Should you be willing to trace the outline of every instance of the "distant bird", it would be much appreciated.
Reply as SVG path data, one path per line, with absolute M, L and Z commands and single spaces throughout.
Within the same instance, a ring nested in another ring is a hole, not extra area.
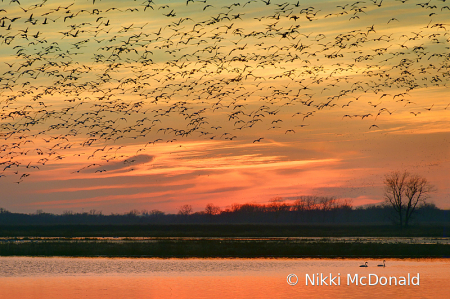
M 376 265 L 379 267 L 385 267 L 385 260 L 383 260 L 383 264 Z
M 396 18 L 391 18 L 387 23 L 389 24 L 391 21 L 400 21 Z
M 367 263 L 368 265 L 368 262 L 365 262 L 365 264 L 358 266 L 361 267 L 368 267 Z
M 425 108 L 426 110 L 431 111 L 432 107 L 433 109 L 434 104 L 429 108 Z

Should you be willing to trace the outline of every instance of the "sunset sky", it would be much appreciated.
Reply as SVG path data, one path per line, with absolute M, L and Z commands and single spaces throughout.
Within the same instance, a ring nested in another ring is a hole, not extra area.
M 79 212 L 95 209 L 107 214 L 147 209 L 175 213 L 183 204 L 191 204 L 196 212 L 202 210 L 210 202 L 224 209 L 235 203 L 267 203 L 271 198 L 282 197 L 288 202 L 302 195 L 332 196 L 352 200 L 354 206 L 383 203 L 383 177 L 392 171 L 408 171 L 425 177 L 438 189 L 429 200 L 441 208 L 450 209 L 450 22 L 450 7 L 443 1 L 386 0 L 382 1 L 179 1 L 27 1 L 0 3 L 0 185 L 0 206 L 10 211 L 30 213 L 39 210 L 58 214 L 68 210 Z

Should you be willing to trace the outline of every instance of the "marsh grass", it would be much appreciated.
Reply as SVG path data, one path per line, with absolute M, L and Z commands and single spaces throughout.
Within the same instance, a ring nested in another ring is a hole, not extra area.
M 97 256 L 120 257 L 286 257 L 450 257 L 450 244 L 441 244 L 437 241 L 430 244 L 391 241 L 385 242 L 388 238 L 448 238 L 447 233 L 450 227 L 443 225 L 418 226 L 405 229 L 384 225 L 279 225 L 225 224 L 221 225 L 182 224 L 178 225 L 44 225 L 22 226 L 0 226 L 0 256 L 59 256 L 90 257 Z M 367 240 L 372 237 L 380 240 Z M 301 241 L 292 239 L 302 237 Z M 332 238 L 350 238 L 340 240 Z
M 397 257 L 402 258 L 425 257 L 450 257 L 450 244 L 441 244 L 369 243 L 351 242 L 293 242 L 289 240 L 241 240 L 200 239 L 196 240 L 174 240 L 140 241 L 124 241 L 116 242 L 93 240 L 72 240 L 44 241 L 44 240 L 21 242 L 0 242 L 0 256 L 58 256 L 91 257 L 103 256 L 112 257 L 224 257 L 343 257 Z
M 205 237 L 447 237 L 450 230 L 450 225 L 432 225 L 414 226 L 402 229 L 394 226 L 384 225 L 315 225 L 265 224 L 172 224 L 165 225 L 157 224 L 145 225 L 28 225 L 0 226 L 0 237 L 87 237 Z

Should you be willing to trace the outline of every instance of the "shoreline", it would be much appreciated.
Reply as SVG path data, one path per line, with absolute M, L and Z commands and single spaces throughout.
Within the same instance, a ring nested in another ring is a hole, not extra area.
M 129 257 L 192 258 L 287 258 L 356 258 L 360 257 L 371 258 L 450 258 L 450 244 L 423 244 L 389 243 L 333 242 L 292 242 L 288 240 L 215 240 L 203 239 L 186 241 L 172 240 L 153 240 L 148 242 L 136 241 L 122 241 L 118 242 L 74 240 L 66 241 L 38 241 L 16 242 L 0 242 L 0 256 L 20 256 L 101 257 Z
M 0 226 L 0 256 L 20 256 L 111 257 L 200 258 L 357 258 L 445 258 L 450 257 L 450 237 L 446 235 L 450 229 L 449 225 L 429 225 L 415 226 L 402 229 L 385 225 L 309 225 L 275 224 L 179 224 L 165 225 L 158 224 L 154 225 L 66 225 Z
M 181 237 L 211 237 L 215 238 L 226 237 L 268 238 L 275 237 L 279 238 L 306 237 L 316 238 L 321 237 L 408 237 L 449 237 L 450 229 L 450 224 L 430 224 L 418 225 L 400 229 L 400 228 L 390 225 L 347 224 L 343 225 L 319 224 L 167 224 L 113 225 L 96 225 L 74 224 L 58 225 L 0 225 L 0 237 L 7 238 L 30 237 L 88 238 L 115 237 L 166 237 L 170 238 Z

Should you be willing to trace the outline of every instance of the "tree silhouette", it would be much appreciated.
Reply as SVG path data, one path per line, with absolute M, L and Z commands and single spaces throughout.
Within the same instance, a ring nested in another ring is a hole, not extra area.
M 268 212 L 273 213 L 275 216 L 275 220 L 278 221 L 278 219 L 281 214 L 290 210 L 290 206 L 283 202 L 285 200 L 281 197 L 276 197 L 269 200 L 269 205 L 268 203 L 267 208 Z
M 219 214 L 221 211 L 220 207 L 215 205 L 211 203 L 208 203 L 205 208 L 205 213 L 210 216 Z
M 214 215 L 216 215 L 220 214 L 221 210 L 219 206 L 215 206 L 214 204 L 210 203 L 208 203 L 205 208 L 204 214 L 205 213 L 208 217 L 209 221 L 211 222 Z
M 187 204 L 185 205 L 184 205 L 179 208 L 178 215 L 182 215 L 186 216 L 192 214 L 193 210 L 191 205 Z
M 385 193 L 384 195 L 387 203 L 391 205 L 396 213 L 397 217 L 397 221 L 400 227 L 404 226 L 408 226 L 412 216 L 419 206 L 426 203 L 426 201 L 429 197 L 430 193 L 435 191 L 434 186 L 429 183 L 426 178 L 416 174 L 411 174 L 405 171 L 402 172 L 396 171 L 385 176 L 384 185 L 385 183 Z

